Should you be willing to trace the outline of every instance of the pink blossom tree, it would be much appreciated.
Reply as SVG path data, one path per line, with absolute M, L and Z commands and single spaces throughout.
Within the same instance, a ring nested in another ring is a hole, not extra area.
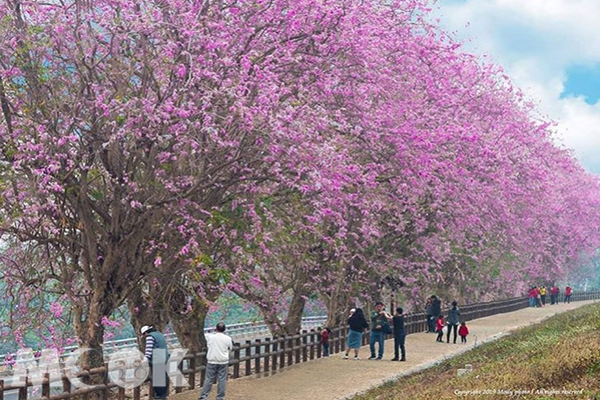
M 427 3 L 419 0 L 314 1 L 264 0 L 99 1 L 30 2 L 8 0 L 0 5 L 0 145 L 2 180 L 1 231 L 5 238 L 45 248 L 58 292 L 68 300 L 73 314 L 73 326 L 82 346 L 99 349 L 104 331 L 102 322 L 128 298 L 134 308 L 153 302 L 185 307 L 170 316 L 194 315 L 180 326 L 191 333 L 213 299 L 228 284 L 255 301 L 277 326 L 276 306 L 286 293 L 294 299 L 290 329 L 295 329 L 306 297 L 319 290 L 329 303 L 330 321 L 339 321 L 349 296 L 379 295 L 380 283 L 388 278 L 403 283 L 407 296 L 417 298 L 429 287 L 444 287 L 451 295 L 467 299 L 475 288 L 502 295 L 507 281 L 517 293 L 527 280 L 561 276 L 599 246 L 600 188 L 597 178 L 584 172 L 569 153 L 552 144 L 552 125 L 542 120 L 498 68 L 465 53 L 438 28 L 426 23 Z M 100 353 L 90 353 L 89 365 L 101 363 Z M 147 300 L 133 295 L 142 287 Z M 152 316 L 164 322 L 168 316 Z

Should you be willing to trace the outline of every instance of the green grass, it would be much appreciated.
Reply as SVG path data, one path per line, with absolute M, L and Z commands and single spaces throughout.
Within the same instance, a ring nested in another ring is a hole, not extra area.
M 383 385 L 353 399 L 358 400 L 431 400 L 463 398 L 468 399 L 562 399 L 589 399 L 600 400 L 600 305 L 595 304 L 549 318 L 542 323 L 524 328 L 507 337 L 485 344 L 419 373 Z M 457 370 L 466 364 L 472 364 L 474 370 L 469 374 L 457 377 Z

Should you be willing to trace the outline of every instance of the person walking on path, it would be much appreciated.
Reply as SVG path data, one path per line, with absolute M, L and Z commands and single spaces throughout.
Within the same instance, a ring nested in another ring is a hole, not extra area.
M 540 288 L 541 303 L 543 307 L 544 306 L 546 305 L 546 299 L 547 291 L 546 287 L 542 285 Z
M 537 298 L 536 297 L 536 287 L 534 286 L 532 286 L 529 291 L 528 294 L 529 307 L 536 307 Z
M 207 399 L 211 391 L 213 383 L 216 377 L 218 381 L 217 395 L 216 400 L 223 400 L 225 396 L 229 359 L 229 353 L 233 347 L 233 342 L 231 338 L 225 334 L 226 326 L 221 322 L 216 325 L 216 333 L 208 336 L 207 341 L 208 350 L 206 356 L 207 362 L 205 379 L 200 394 L 199 400 Z
M 431 296 L 432 302 L 432 313 L 434 321 L 441 315 L 442 315 L 441 306 L 441 300 L 434 295 Z
M 374 311 L 371 316 L 370 350 L 371 354 L 370 359 L 380 360 L 383 358 L 384 350 L 384 326 L 388 324 L 392 319 L 392 316 L 385 311 L 383 302 L 376 302 Z M 375 354 L 375 343 L 378 343 L 378 355 Z
M 163 334 L 159 332 L 152 326 L 147 325 L 142 327 L 140 331 L 145 341 L 145 348 L 144 355 L 150 364 L 152 376 L 153 399 L 166 399 L 168 388 L 168 377 L 166 371 L 166 363 L 169 356 L 166 340 Z
M 558 298 L 560 291 L 560 290 L 556 284 L 555 284 L 551 287 L 550 291 L 551 301 L 551 305 L 558 304 Z
M 427 300 L 425 308 L 427 327 L 426 333 L 434 333 L 435 331 L 435 318 L 433 315 L 433 308 L 432 299 L 430 296 Z
M 450 335 L 452 329 L 453 331 L 453 343 L 456 344 L 458 326 L 460 322 L 459 318 L 460 316 L 460 311 L 457 305 L 457 301 L 452 301 L 452 307 L 449 312 L 448 317 L 447 324 L 448 328 L 447 335 L 447 343 L 450 343 Z
M 443 334 L 444 320 L 443 315 L 439 315 L 436 321 L 436 331 L 438 335 L 436 341 L 438 342 L 442 342 L 443 344 Z
M 323 357 L 329 357 L 329 350 L 330 348 L 329 343 L 329 339 L 331 331 L 331 329 L 327 327 L 321 330 L 321 341 L 323 348 Z
M 405 319 L 402 308 L 398 307 L 393 317 L 393 323 L 394 345 L 394 358 L 390 361 L 406 361 L 405 336 L 406 338 L 405 327 Z M 399 358 L 399 348 L 400 350 L 401 358 Z
M 367 321 L 361 308 L 357 308 L 351 315 L 348 319 L 349 330 L 348 334 L 346 351 L 343 357 L 344 359 L 348 359 L 348 357 L 350 350 L 354 350 L 354 360 L 360 360 L 359 356 L 359 352 L 362 342 L 362 337 L 365 330 L 369 328 L 369 325 Z
M 567 284 L 567 285 L 565 288 L 565 292 L 564 303 L 569 303 L 571 302 L 571 298 L 573 291 L 572 287 L 571 286 Z
M 461 338 L 461 343 L 467 343 L 467 337 L 469 333 L 468 326 L 467 328 L 466 322 L 463 321 L 458 331 L 458 333 Z

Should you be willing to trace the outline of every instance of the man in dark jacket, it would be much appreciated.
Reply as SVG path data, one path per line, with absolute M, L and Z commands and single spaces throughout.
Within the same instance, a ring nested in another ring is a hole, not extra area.
M 425 308 L 427 327 L 426 333 L 435 333 L 435 318 L 432 313 L 433 306 L 432 303 L 432 299 L 431 297 L 427 299 L 427 300 Z
M 431 311 L 435 321 L 442 313 L 441 310 L 441 300 L 434 295 L 431 296 L 432 302 L 432 307 Z
M 405 319 L 402 308 L 398 307 L 393 317 L 394 349 L 394 357 L 391 361 L 406 361 L 405 338 L 406 334 L 405 331 Z M 400 349 L 401 358 L 399 358 L 399 351 Z
M 371 357 L 368 359 L 380 360 L 383 358 L 384 350 L 384 325 L 388 324 L 388 322 L 392 320 L 392 316 L 385 311 L 384 303 L 378 301 L 375 305 L 375 309 L 371 315 L 371 324 L 370 345 Z M 375 343 L 378 343 L 378 355 L 375 354 Z

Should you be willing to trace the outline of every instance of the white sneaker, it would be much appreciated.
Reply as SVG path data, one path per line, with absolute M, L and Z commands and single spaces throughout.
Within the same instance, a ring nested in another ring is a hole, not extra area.
M 344 355 L 343 358 L 344 359 L 348 359 L 349 358 L 348 355 Z
M 356 357 L 355 355 L 354 360 L 360 360 L 361 358 L 357 356 Z

